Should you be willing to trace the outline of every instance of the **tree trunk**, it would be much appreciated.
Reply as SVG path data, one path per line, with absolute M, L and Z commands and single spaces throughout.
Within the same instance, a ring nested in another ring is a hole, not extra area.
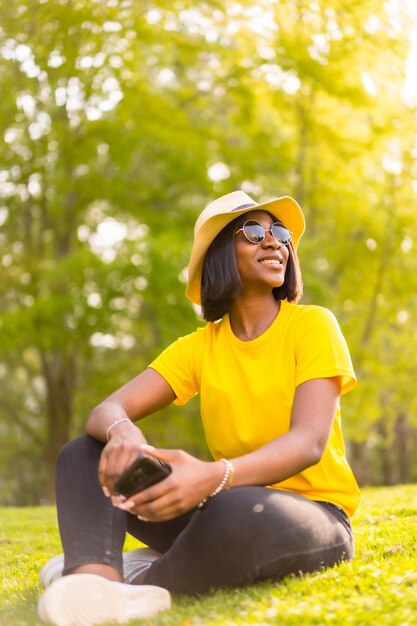
M 397 418 L 395 427 L 396 439 L 396 445 L 398 456 L 398 461 L 399 481 L 402 483 L 407 483 L 411 482 L 411 457 L 412 431 L 408 423 L 407 415 L 403 413 L 400 413 Z
M 367 441 L 353 441 L 349 443 L 350 452 L 349 457 L 349 461 L 358 483 L 360 486 L 371 484 L 373 479 L 371 472 L 371 466 L 369 460 L 369 449 Z
M 47 475 L 44 495 L 46 500 L 51 503 L 55 501 L 55 467 L 58 454 L 61 449 L 70 438 L 70 432 L 73 414 L 73 402 L 75 391 L 76 369 L 75 358 L 70 349 L 63 348 L 41 352 L 42 366 L 47 389 L 46 411 L 47 415 L 47 433 L 44 458 Z
M 393 456 L 393 448 L 389 441 L 389 434 L 385 419 L 382 417 L 377 424 L 377 431 L 381 439 L 380 454 L 382 476 L 384 485 L 394 485 L 397 481 L 396 479 L 395 464 Z

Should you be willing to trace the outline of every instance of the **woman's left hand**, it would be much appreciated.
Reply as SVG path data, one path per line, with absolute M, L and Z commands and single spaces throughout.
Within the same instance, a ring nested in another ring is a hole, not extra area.
M 143 520 L 157 522 L 166 521 L 182 515 L 196 506 L 208 496 L 220 483 L 224 475 L 224 465 L 221 461 L 217 462 L 204 462 L 181 450 L 157 449 L 143 444 L 142 449 L 147 454 L 170 464 L 172 468 L 172 473 L 158 483 L 132 496 L 117 506 L 123 509 Z

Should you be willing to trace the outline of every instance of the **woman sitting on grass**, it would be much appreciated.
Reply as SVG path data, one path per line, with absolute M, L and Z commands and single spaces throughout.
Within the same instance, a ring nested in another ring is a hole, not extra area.
M 358 504 L 359 490 L 345 456 L 340 419 L 339 398 L 356 384 L 347 346 L 334 316 L 325 308 L 297 304 L 303 292 L 296 249 L 304 230 L 303 212 L 289 196 L 258 204 L 240 190 L 213 201 L 198 217 L 189 266 L 187 298 L 201 306 L 207 325 L 171 344 L 147 369 L 92 410 L 87 423 L 87 435 L 67 444 L 61 453 L 57 468 L 57 501 L 59 525 L 65 556 L 52 560 L 42 571 L 43 582 L 49 586 L 39 603 L 40 618 L 61 626 L 98 624 L 107 620 L 123 623 L 131 618 L 151 615 L 169 606 L 169 594 L 200 594 L 216 588 L 233 588 L 326 568 L 353 556 L 353 539 L 349 519 Z M 173 402 L 182 405 L 199 392 L 202 419 L 213 462 L 202 461 L 183 451 L 151 448 L 134 422 Z M 115 480 L 142 452 L 168 463 L 173 472 L 162 481 L 126 499 L 116 493 Z M 126 531 L 152 548 L 121 554 Z

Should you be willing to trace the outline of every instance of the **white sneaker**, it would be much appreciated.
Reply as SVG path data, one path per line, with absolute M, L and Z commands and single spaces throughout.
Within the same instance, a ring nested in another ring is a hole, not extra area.
M 132 619 L 150 617 L 163 610 L 170 608 L 171 604 L 170 594 L 167 590 L 160 587 L 148 585 L 131 585 L 110 581 L 103 577 L 92 574 L 71 574 L 54 581 L 46 590 L 40 599 L 38 606 L 38 614 L 42 621 L 60 626 L 92 626 L 108 622 L 123 624 Z
M 150 548 L 139 548 L 133 550 L 127 551 L 123 553 L 123 565 L 124 581 L 131 584 L 140 574 L 145 572 L 155 560 L 157 560 L 162 554 Z M 40 581 L 44 588 L 48 587 L 56 580 L 61 578 L 64 565 L 64 555 L 60 554 L 47 562 L 42 568 L 40 572 Z
M 138 584 L 137 580 L 140 575 L 144 576 L 146 572 L 152 564 L 154 562 L 162 555 L 160 553 L 150 548 L 139 548 L 133 550 L 127 551 L 123 553 L 123 562 L 124 582 L 131 584 L 133 583 Z
M 40 572 L 40 581 L 44 588 L 48 587 L 57 579 L 62 577 L 62 573 L 64 565 L 64 556 L 65 555 L 61 554 L 55 557 L 54 557 L 47 562 L 42 568 Z

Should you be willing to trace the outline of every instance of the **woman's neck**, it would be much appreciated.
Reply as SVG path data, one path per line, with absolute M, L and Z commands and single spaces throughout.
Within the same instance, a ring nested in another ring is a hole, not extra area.
M 231 306 L 229 314 L 230 324 L 234 335 L 243 341 L 249 341 L 256 338 L 265 332 L 272 324 L 276 318 L 280 310 L 280 301 L 276 301 L 271 292 L 271 297 L 265 298 L 266 297 L 242 298 L 236 297 Z

